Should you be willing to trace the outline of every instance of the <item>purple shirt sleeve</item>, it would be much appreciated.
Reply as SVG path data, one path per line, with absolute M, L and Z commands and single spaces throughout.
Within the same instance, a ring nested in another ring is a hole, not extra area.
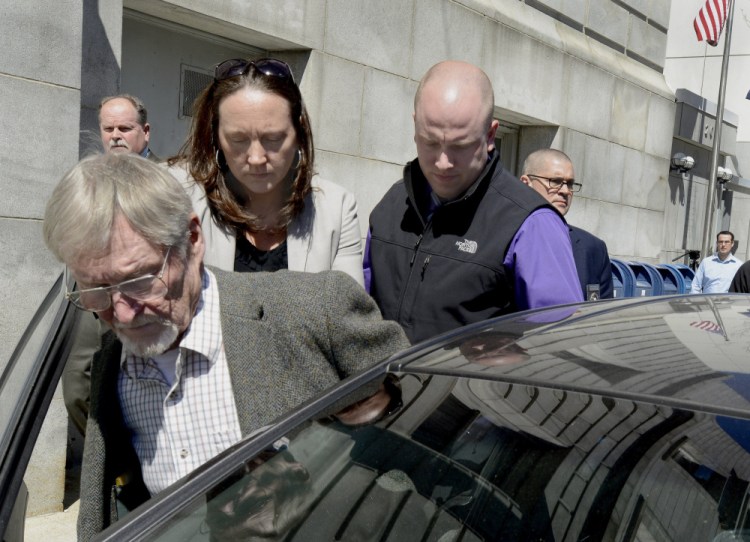
M 503 264 L 509 270 L 514 281 L 515 298 L 518 309 L 522 310 L 583 301 L 582 293 L 572 252 L 572 248 L 567 226 L 553 209 L 542 208 L 531 213 L 523 223 L 512 240 Z

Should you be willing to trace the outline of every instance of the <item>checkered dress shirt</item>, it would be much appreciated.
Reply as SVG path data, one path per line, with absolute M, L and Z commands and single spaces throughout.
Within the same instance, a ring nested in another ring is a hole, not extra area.
M 206 269 L 203 274 L 201 298 L 190 326 L 180 341 L 179 346 L 155 358 L 139 358 L 123 350 L 118 386 L 119 396 L 125 423 L 132 433 L 132 441 L 141 465 L 144 482 L 153 496 L 242 438 L 224 349 L 221 329 L 218 291 L 213 274 Z

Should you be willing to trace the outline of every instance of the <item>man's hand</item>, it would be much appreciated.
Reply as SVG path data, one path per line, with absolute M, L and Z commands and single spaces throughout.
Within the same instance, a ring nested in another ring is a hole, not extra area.
M 364 425 L 374 423 L 398 410 L 402 406 L 401 397 L 401 389 L 398 379 L 392 375 L 388 375 L 377 391 L 372 395 L 349 406 L 335 414 L 335 418 L 347 425 L 354 426 Z

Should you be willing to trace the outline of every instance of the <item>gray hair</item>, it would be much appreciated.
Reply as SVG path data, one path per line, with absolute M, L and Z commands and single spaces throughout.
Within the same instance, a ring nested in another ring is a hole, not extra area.
M 153 162 L 131 153 L 108 153 L 84 158 L 65 175 L 54 190 L 46 206 L 43 231 L 46 245 L 60 261 L 68 264 L 77 260 L 82 256 L 100 254 L 109 246 L 114 220 L 119 215 L 123 216 L 137 233 L 155 246 L 172 247 L 183 258 L 187 251 L 189 222 L 193 211 L 191 201 L 181 184 L 167 171 Z
M 102 99 L 98 108 L 99 116 L 103 106 L 110 101 L 117 99 L 123 99 L 129 101 L 136 111 L 138 124 L 143 127 L 147 124 L 148 118 L 148 114 L 145 105 L 140 98 L 129 94 L 120 94 L 118 95 L 108 96 Z

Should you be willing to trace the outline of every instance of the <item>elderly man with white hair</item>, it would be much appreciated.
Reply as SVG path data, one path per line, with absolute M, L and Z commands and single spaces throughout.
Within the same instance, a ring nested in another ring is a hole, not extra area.
M 60 181 L 47 205 L 44 223 L 45 241 L 56 257 L 66 264 L 77 285 L 67 298 L 79 308 L 95 313 L 110 328 L 92 365 L 91 398 L 82 469 L 79 539 L 87 540 L 116 520 L 111 488 L 124 480 L 128 483 L 119 490 L 121 503 L 130 508 L 157 493 L 242 438 L 345 377 L 366 368 L 409 344 L 396 323 L 383 321 L 373 301 L 353 279 L 341 272 L 308 273 L 236 274 L 203 266 L 204 242 L 201 225 L 184 190 L 170 174 L 158 166 L 133 155 L 110 153 L 81 161 Z M 367 390 L 377 396 L 385 391 Z

